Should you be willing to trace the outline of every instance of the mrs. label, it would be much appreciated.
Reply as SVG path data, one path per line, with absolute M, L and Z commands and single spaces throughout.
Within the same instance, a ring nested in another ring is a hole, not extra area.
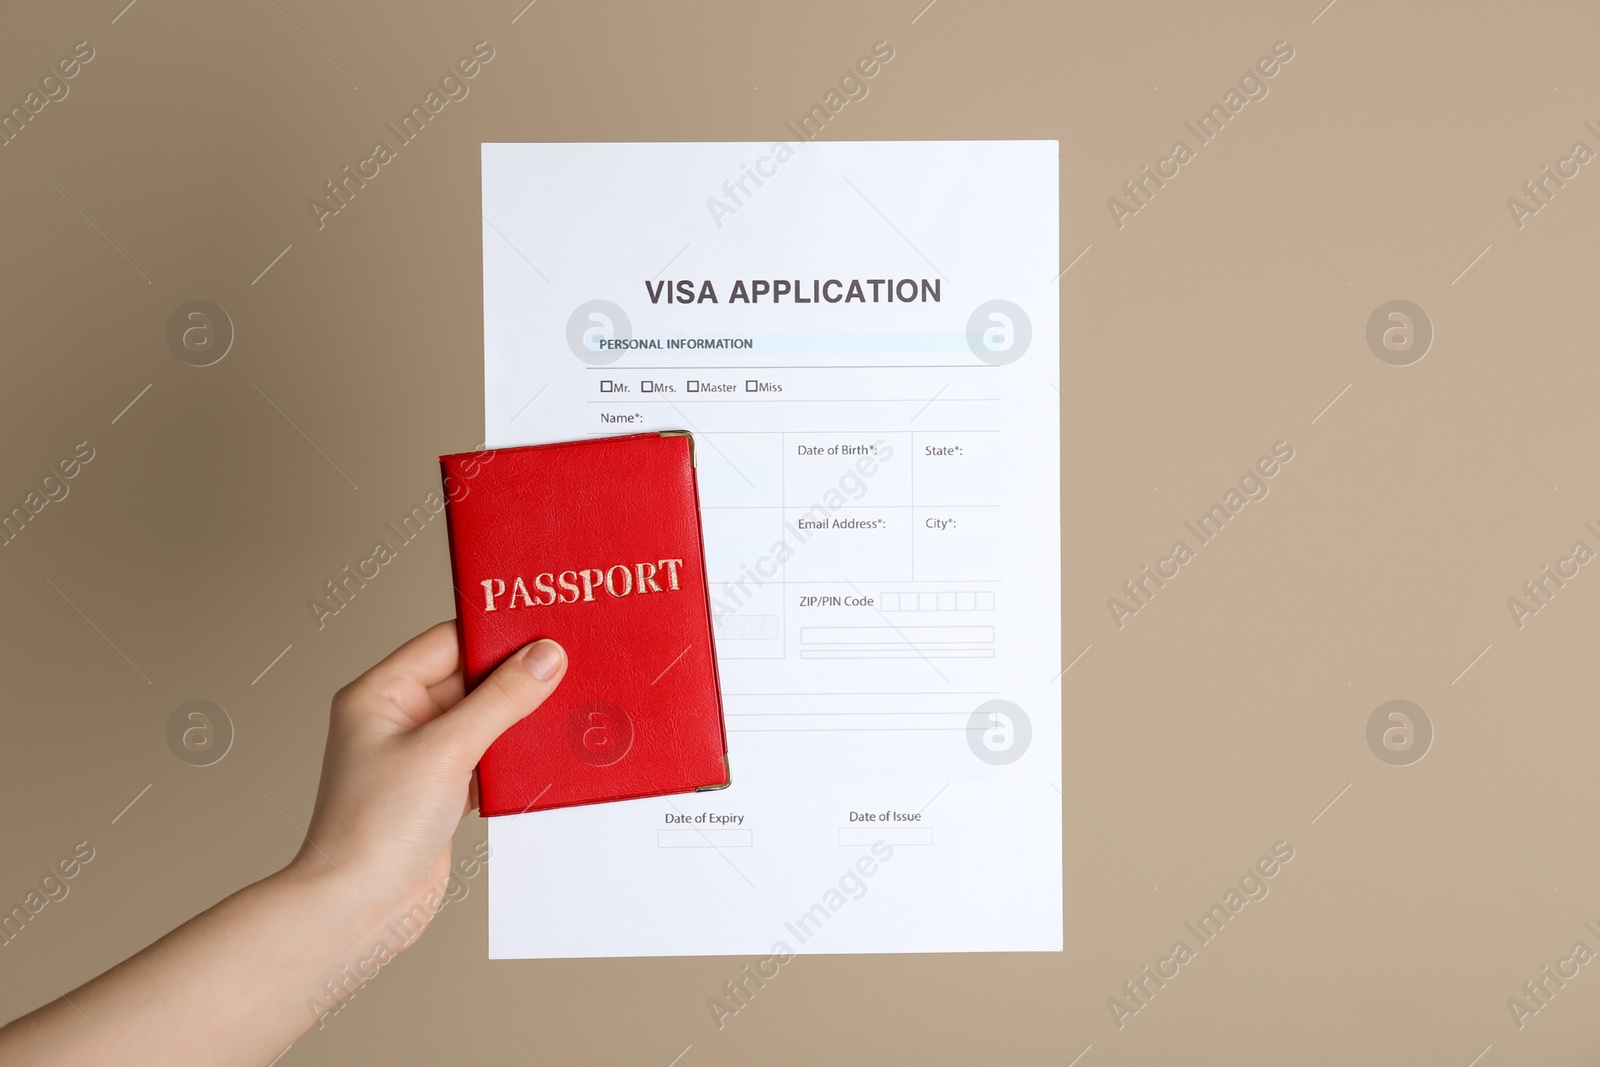
M 630 595 L 679 590 L 679 568 L 684 560 L 679 558 L 612 566 L 604 570 L 596 568 L 539 573 L 532 583 L 536 596 L 532 595 L 522 576 L 515 576 L 509 588 L 508 609 L 596 600 L 595 591 L 601 588 L 612 597 L 619 598 Z M 480 582 L 484 592 L 486 613 L 498 610 L 497 598 L 507 595 L 508 587 L 505 579 L 491 578 Z M 658 578 L 662 576 L 667 584 L 664 589 Z

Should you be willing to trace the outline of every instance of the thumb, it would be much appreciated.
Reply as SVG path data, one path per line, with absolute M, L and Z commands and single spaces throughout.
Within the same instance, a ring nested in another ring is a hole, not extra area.
M 564 649 L 552 640 L 542 639 L 527 646 L 512 655 L 451 709 L 426 725 L 423 733 L 431 733 L 466 769 L 475 765 L 492 742 L 506 730 L 540 706 L 557 687 L 568 666 Z

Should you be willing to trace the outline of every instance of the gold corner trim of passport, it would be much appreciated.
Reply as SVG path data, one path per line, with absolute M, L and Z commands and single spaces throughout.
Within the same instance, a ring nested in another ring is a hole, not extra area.
M 666 437 L 681 436 L 687 437 L 689 442 L 691 463 L 691 467 L 697 467 L 696 456 L 696 445 L 694 436 L 692 432 L 687 430 L 669 430 L 667 431 L 658 431 L 658 436 Z
M 731 766 L 725 753 L 724 760 L 727 780 L 723 783 L 719 784 L 696 787 L 696 792 L 715 791 L 727 788 L 731 785 Z

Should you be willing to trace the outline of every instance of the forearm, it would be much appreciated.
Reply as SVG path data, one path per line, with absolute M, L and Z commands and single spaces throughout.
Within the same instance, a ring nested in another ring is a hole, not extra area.
M 452 836 L 469 804 L 473 769 L 494 739 L 542 703 L 565 674 L 565 654 L 554 642 L 538 641 L 512 656 L 471 694 L 466 695 L 454 625 L 447 621 L 417 636 L 334 696 L 322 779 L 305 847 L 286 870 L 236 893 L 120 965 L 0 1031 L 0 1063 L 97 1067 L 265 1067 L 326 1013 L 335 1011 L 386 963 L 417 938 L 448 898 Z
M 317 1020 L 318 1005 L 329 1001 L 328 986 L 371 953 L 374 932 L 382 921 L 342 877 L 290 867 L 229 897 L 104 974 L 0 1031 L 0 1062 L 21 1064 L 126 1065 L 266 1065 Z

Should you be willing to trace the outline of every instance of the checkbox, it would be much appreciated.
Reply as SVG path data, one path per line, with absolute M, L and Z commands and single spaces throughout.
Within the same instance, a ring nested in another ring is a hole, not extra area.
M 746 380 L 745 385 L 745 391 L 750 392 L 754 392 L 758 391 L 758 382 L 755 380 Z
M 689 380 L 687 384 L 687 392 L 694 393 L 699 392 L 699 382 L 696 380 Z
M 614 383 L 612 380 L 602 380 L 600 391 L 604 393 L 614 392 Z
M 648 393 L 655 391 L 655 383 L 648 379 L 644 379 L 641 384 L 641 392 Z

